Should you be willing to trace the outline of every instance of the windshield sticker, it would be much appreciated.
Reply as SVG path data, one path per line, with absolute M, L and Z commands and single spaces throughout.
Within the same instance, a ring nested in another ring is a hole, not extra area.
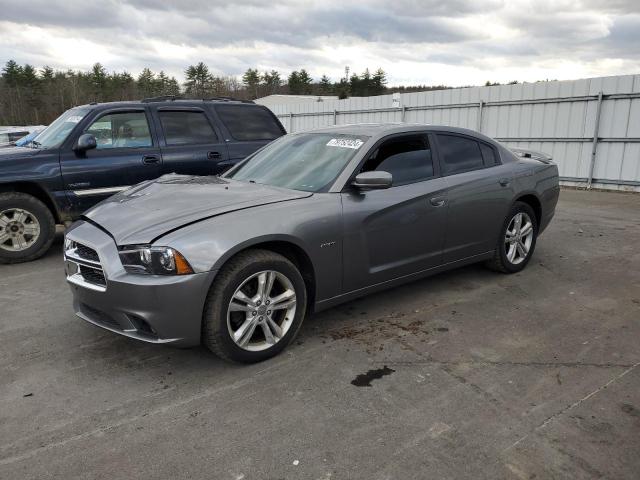
M 77 123 L 81 121 L 83 117 L 81 116 L 77 116 L 70 116 L 66 121 L 66 122 L 73 123 Z
M 325 145 L 329 146 L 347 148 L 354 149 L 358 149 L 362 146 L 364 142 L 359 139 L 337 138 L 333 138 Z

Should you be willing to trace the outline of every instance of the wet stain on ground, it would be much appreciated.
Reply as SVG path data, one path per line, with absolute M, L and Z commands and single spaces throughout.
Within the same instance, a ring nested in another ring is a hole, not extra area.
M 624 403 L 621 407 L 622 411 L 632 416 L 636 417 L 640 417 L 640 411 L 637 410 L 633 405 Z
M 390 368 L 385 365 L 383 368 L 370 370 L 363 374 L 358 374 L 351 384 L 358 387 L 372 387 L 371 382 L 374 380 L 380 379 L 383 377 L 395 372 L 395 370 Z

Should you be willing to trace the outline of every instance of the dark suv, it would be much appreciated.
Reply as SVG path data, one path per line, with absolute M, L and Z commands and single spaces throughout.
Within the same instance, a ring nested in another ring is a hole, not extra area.
M 76 219 L 87 209 L 105 198 L 134 184 L 169 173 L 200 175 L 217 175 L 276 138 L 286 133 L 279 121 L 266 107 L 249 102 L 223 98 L 196 100 L 161 97 L 145 100 L 84 105 L 66 111 L 26 146 L 0 149 L 0 263 L 14 263 L 32 260 L 44 254 L 53 240 L 56 225 Z

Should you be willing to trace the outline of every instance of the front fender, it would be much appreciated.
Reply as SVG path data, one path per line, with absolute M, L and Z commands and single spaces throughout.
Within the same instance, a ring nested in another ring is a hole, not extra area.
M 196 272 L 220 270 L 228 260 L 241 251 L 275 241 L 289 243 L 304 251 L 311 262 L 315 273 L 316 301 L 331 297 L 341 293 L 342 283 L 342 207 L 340 194 L 316 194 L 308 198 L 266 205 L 228 213 L 193 224 L 164 236 L 158 240 L 158 245 L 169 246 L 175 248 L 184 255 Z

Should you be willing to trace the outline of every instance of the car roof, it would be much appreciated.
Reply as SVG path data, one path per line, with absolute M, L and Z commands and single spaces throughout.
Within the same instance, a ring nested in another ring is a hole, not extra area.
M 496 143 L 494 140 L 476 131 L 464 128 L 450 126 L 414 123 L 372 123 L 350 124 L 332 126 L 301 132 L 298 133 L 330 133 L 348 135 L 365 135 L 375 140 L 392 134 L 403 133 L 408 133 L 427 130 L 462 134 L 472 136 L 492 143 Z
M 222 97 L 217 97 L 202 99 L 192 99 L 167 96 L 168 97 L 156 97 L 139 100 L 120 101 L 108 102 L 93 102 L 79 107 L 101 108 L 124 107 L 139 107 L 145 105 L 152 104 L 158 106 L 184 106 L 208 103 L 236 105 L 260 106 L 251 101 Z

